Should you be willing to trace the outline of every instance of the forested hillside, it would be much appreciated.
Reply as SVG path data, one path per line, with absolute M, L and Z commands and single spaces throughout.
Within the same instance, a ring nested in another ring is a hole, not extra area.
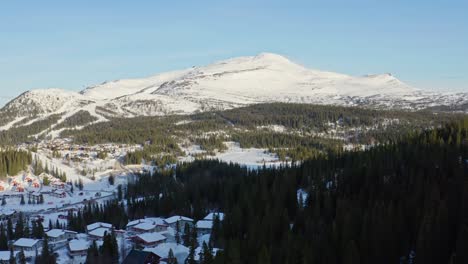
M 98 220 L 109 221 L 122 228 L 128 220 L 149 216 L 167 216 L 179 214 L 201 219 L 208 211 L 217 210 L 227 213 L 224 222 L 215 221 L 212 234 L 211 246 L 225 249 L 215 258 L 215 263 L 412 263 L 468 263 L 468 119 L 436 129 L 411 134 L 401 139 L 361 152 L 332 153 L 326 157 L 318 157 L 296 166 L 251 171 L 237 165 L 220 163 L 216 161 L 198 161 L 187 164 L 179 164 L 176 170 L 141 176 L 138 181 L 129 185 L 125 196 L 128 200 L 128 209 L 113 202 L 102 209 L 88 207 L 70 220 L 70 228 L 80 230 L 89 222 Z M 300 188 L 309 194 L 306 200 L 297 197 L 297 192 Z
M 224 111 L 217 111 L 184 116 L 147 117 L 112 119 L 108 122 L 99 123 L 88 126 L 80 130 L 66 130 L 61 133 L 61 137 L 72 137 L 76 143 L 85 144 L 108 143 L 106 142 L 143 144 L 145 142 L 151 142 L 151 146 L 146 147 L 144 153 L 136 154 L 146 159 L 163 151 L 165 156 L 164 160 L 173 160 L 181 151 L 177 145 L 183 144 L 196 144 L 209 153 L 216 151 L 221 151 L 225 148 L 224 141 L 234 141 L 240 143 L 241 147 L 246 148 L 255 147 L 268 149 L 272 152 L 277 153 L 281 160 L 301 160 L 313 158 L 322 153 L 341 151 L 345 144 L 361 144 L 365 145 L 393 141 L 410 132 L 438 127 L 452 120 L 458 120 L 464 115 L 421 111 L 414 112 L 400 111 L 382 111 L 351 107 L 327 106 L 276 103 L 256 105 Z M 128 157 L 127 161 L 132 161 L 135 157 Z M 161 163 L 160 158 L 156 162 Z
M 8 175 L 12 176 L 17 174 L 21 171 L 26 169 L 28 165 L 30 165 L 32 161 L 32 156 L 28 151 L 18 150 L 10 150 L 0 150 L 0 179 L 4 178 Z

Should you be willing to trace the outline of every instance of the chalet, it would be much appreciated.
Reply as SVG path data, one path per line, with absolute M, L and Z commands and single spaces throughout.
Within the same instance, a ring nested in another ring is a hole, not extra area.
M 173 216 L 166 219 L 165 220 L 166 224 L 170 227 L 174 229 L 176 229 L 177 223 L 179 224 L 179 228 L 182 230 L 187 223 L 189 226 L 193 226 L 193 219 L 187 217 L 181 216 Z
M 47 230 L 46 234 L 50 242 L 66 241 L 76 238 L 76 237 L 78 233 L 73 231 L 67 230 L 56 229 L 52 229 L 48 231 Z
M 204 220 L 213 221 L 216 217 L 221 221 L 225 220 L 224 219 L 224 213 L 217 212 L 219 213 L 209 213 L 204 219 Z
M 213 221 L 205 220 L 201 220 L 197 222 L 196 225 L 197 234 L 200 236 L 202 235 L 211 234 L 212 227 L 213 225 Z
M 22 250 L 26 252 L 31 252 L 40 251 L 41 246 L 42 248 L 42 244 L 41 240 L 26 238 L 21 238 L 19 239 L 13 243 L 14 250 L 20 251 Z
M 97 222 L 86 226 L 86 232 L 89 233 L 89 232 L 98 228 L 103 228 L 112 229 L 112 224 L 108 223 L 101 222 Z
M 166 237 L 159 233 L 143 233 L 132 237 L 132 241 L 136 244 L 135 245 L 142 248 L 147 247 L 154 247 L 160 244 L 165 242 L 167 239 Z
M 135 250 L 131 250 L 129 254 L 126 257 L 123 262 L 123 264 L 159 264 L 160 262 L 161 257 L 151 252 L 145 251 Z
M 65 189 L 65 183 L 59 181 L 55 181 L 50 184 L 52 188 L 61 189 Z
M 84 240 L 72 239 L 68 244 L 68 254 L 71 256 L 85 256 L 87 255 L 87 251 L 89 246 L 89 242 Z
M 54 197 L 61 198 L 65 198 L 66 196 L 66 192 L 62 190 L 56 190 L 50 193 L 50 195 Z

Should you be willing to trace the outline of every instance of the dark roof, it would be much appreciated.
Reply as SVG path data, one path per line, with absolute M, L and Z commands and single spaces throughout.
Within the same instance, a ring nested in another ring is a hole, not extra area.
M 146 264 L 146 262 L 145 261 L 152 256 L 157 258 L 157 259 L 161 258 L 155 254 L 151 252 L 144 251 L 138 250 L 131 250 L 130 252 L 125 259 L 124 258 L 123 264 Z

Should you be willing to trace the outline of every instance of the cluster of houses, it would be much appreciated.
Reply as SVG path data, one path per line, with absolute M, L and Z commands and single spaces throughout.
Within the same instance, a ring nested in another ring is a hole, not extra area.
M 94 240 L 99 245 L 101 245 L 106 234 L 114 233 L 120 243 L 125 243 L 128 247 L 133 248 L 124 259 L 124 263 L 158 263 L 166 258 L 170 247 L 175 253 L 185 258 L 188 253 L 188 249 L 182 245 L 176 244 L 176 226 L 183 227 L 187 224 L 191 227 L 196 229 L 199 236 L 205 236 L 210 234 L 213 225 L 213 221 L 216 216 L 221 220 L 225 216 L 221 213 L 210 213 L 202 220 L 196 222 L 190 218 L 182 216 L 174 216 L 166 218 L 149 217 L 132 221 L 127 224 L 125 230 L 117 230 L 111 223 L 98 222 L 87 225 L 85 233 L 78 233 L 73 231 L 61 229 L 52 229 L 45 232 L 48 239 L 48 245 L 55 252 L 58 250 L 66 250 L 68 257 L 72 259 L 77 258 L 85 259 L 90 245 Z M 39 239 L 25 238 L 20 238 L 12 243 L 14 255 L 23 250 L 27 259 L 36 256 L 37 252 L 41 252 L 43 245 L 43 240 Z M 10 257 L 10 251 L 0 252 L 0 263 L 2 263 L 4 255 L 6 262 Z M 147 260 L 145 262 L 135 262 L 135 259 Z

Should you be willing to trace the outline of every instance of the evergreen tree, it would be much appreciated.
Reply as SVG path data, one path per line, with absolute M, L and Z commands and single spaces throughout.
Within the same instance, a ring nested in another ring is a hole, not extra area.
M 23 238 L 24 236 L 24 229 L 23 214 L 20 212 L 18 216 L 18 219 L 15 228 L 15 232 L 14 237 L 17 239 Z
M 10 248 L 10 253 L 9 264 L 16 264 L 16 259 L 14 254 L 13 247 Z
M 167 261 L 167 264 L 178 264 L 177 258 L 175 257 L 173 252 L 172 249 L 169 249 Z
M 180 235 L 180 225 L 178 220 L 176 223 L 176 230 L 175 239 L 177 244 L 180 244 L 181 240 Z
M 0 250 L 4 251 L 8 250 L 8 239 L 2 222 L 0 225 Z
M 88 248 L 87 253 L 86 262 L 84 263 L 88 264 L 91 264 L 98 263 L 99 259 L 99 254 L 98 247 L 95 240 L 91 243 L 93 244 Z
M 7 232 L 8 240 L 12 240 L 16 237 L 14 237 L 13 226 L 12 222 L 10 218 L 8 218 L 7 223 Z
M 213 258 L 212 251 L 209 247 L 204 241 L 203 243 L 202 252 L 203 258 L 202 256 L 203 261 L 202 264 L 212 264 L 214 260 Z
M 189 247 L 190 247 L 191 243 L 191 239 L 192 235 L 190 226 L 187 222 L 184 227 L 184 231 L 183 238 L 184 246 Z
M 21 199 L 20 204 L 22 205 L 26 204 L 25 203 L 24 195 L 21 195 Z
M 25 255 L 23 249 L 21 249 L 21 250 L 18 254 L 18 258 L 19 264 L 25 264 L 27 263 Z
M 42 249 L 41 254 L 40 256 L 37 256 L 35 262 L 38 264 L 54 264 L 56 263 L 56 259 L 55 255 L 51 252 L 49 248 L 47 236 L 43 241 Z

